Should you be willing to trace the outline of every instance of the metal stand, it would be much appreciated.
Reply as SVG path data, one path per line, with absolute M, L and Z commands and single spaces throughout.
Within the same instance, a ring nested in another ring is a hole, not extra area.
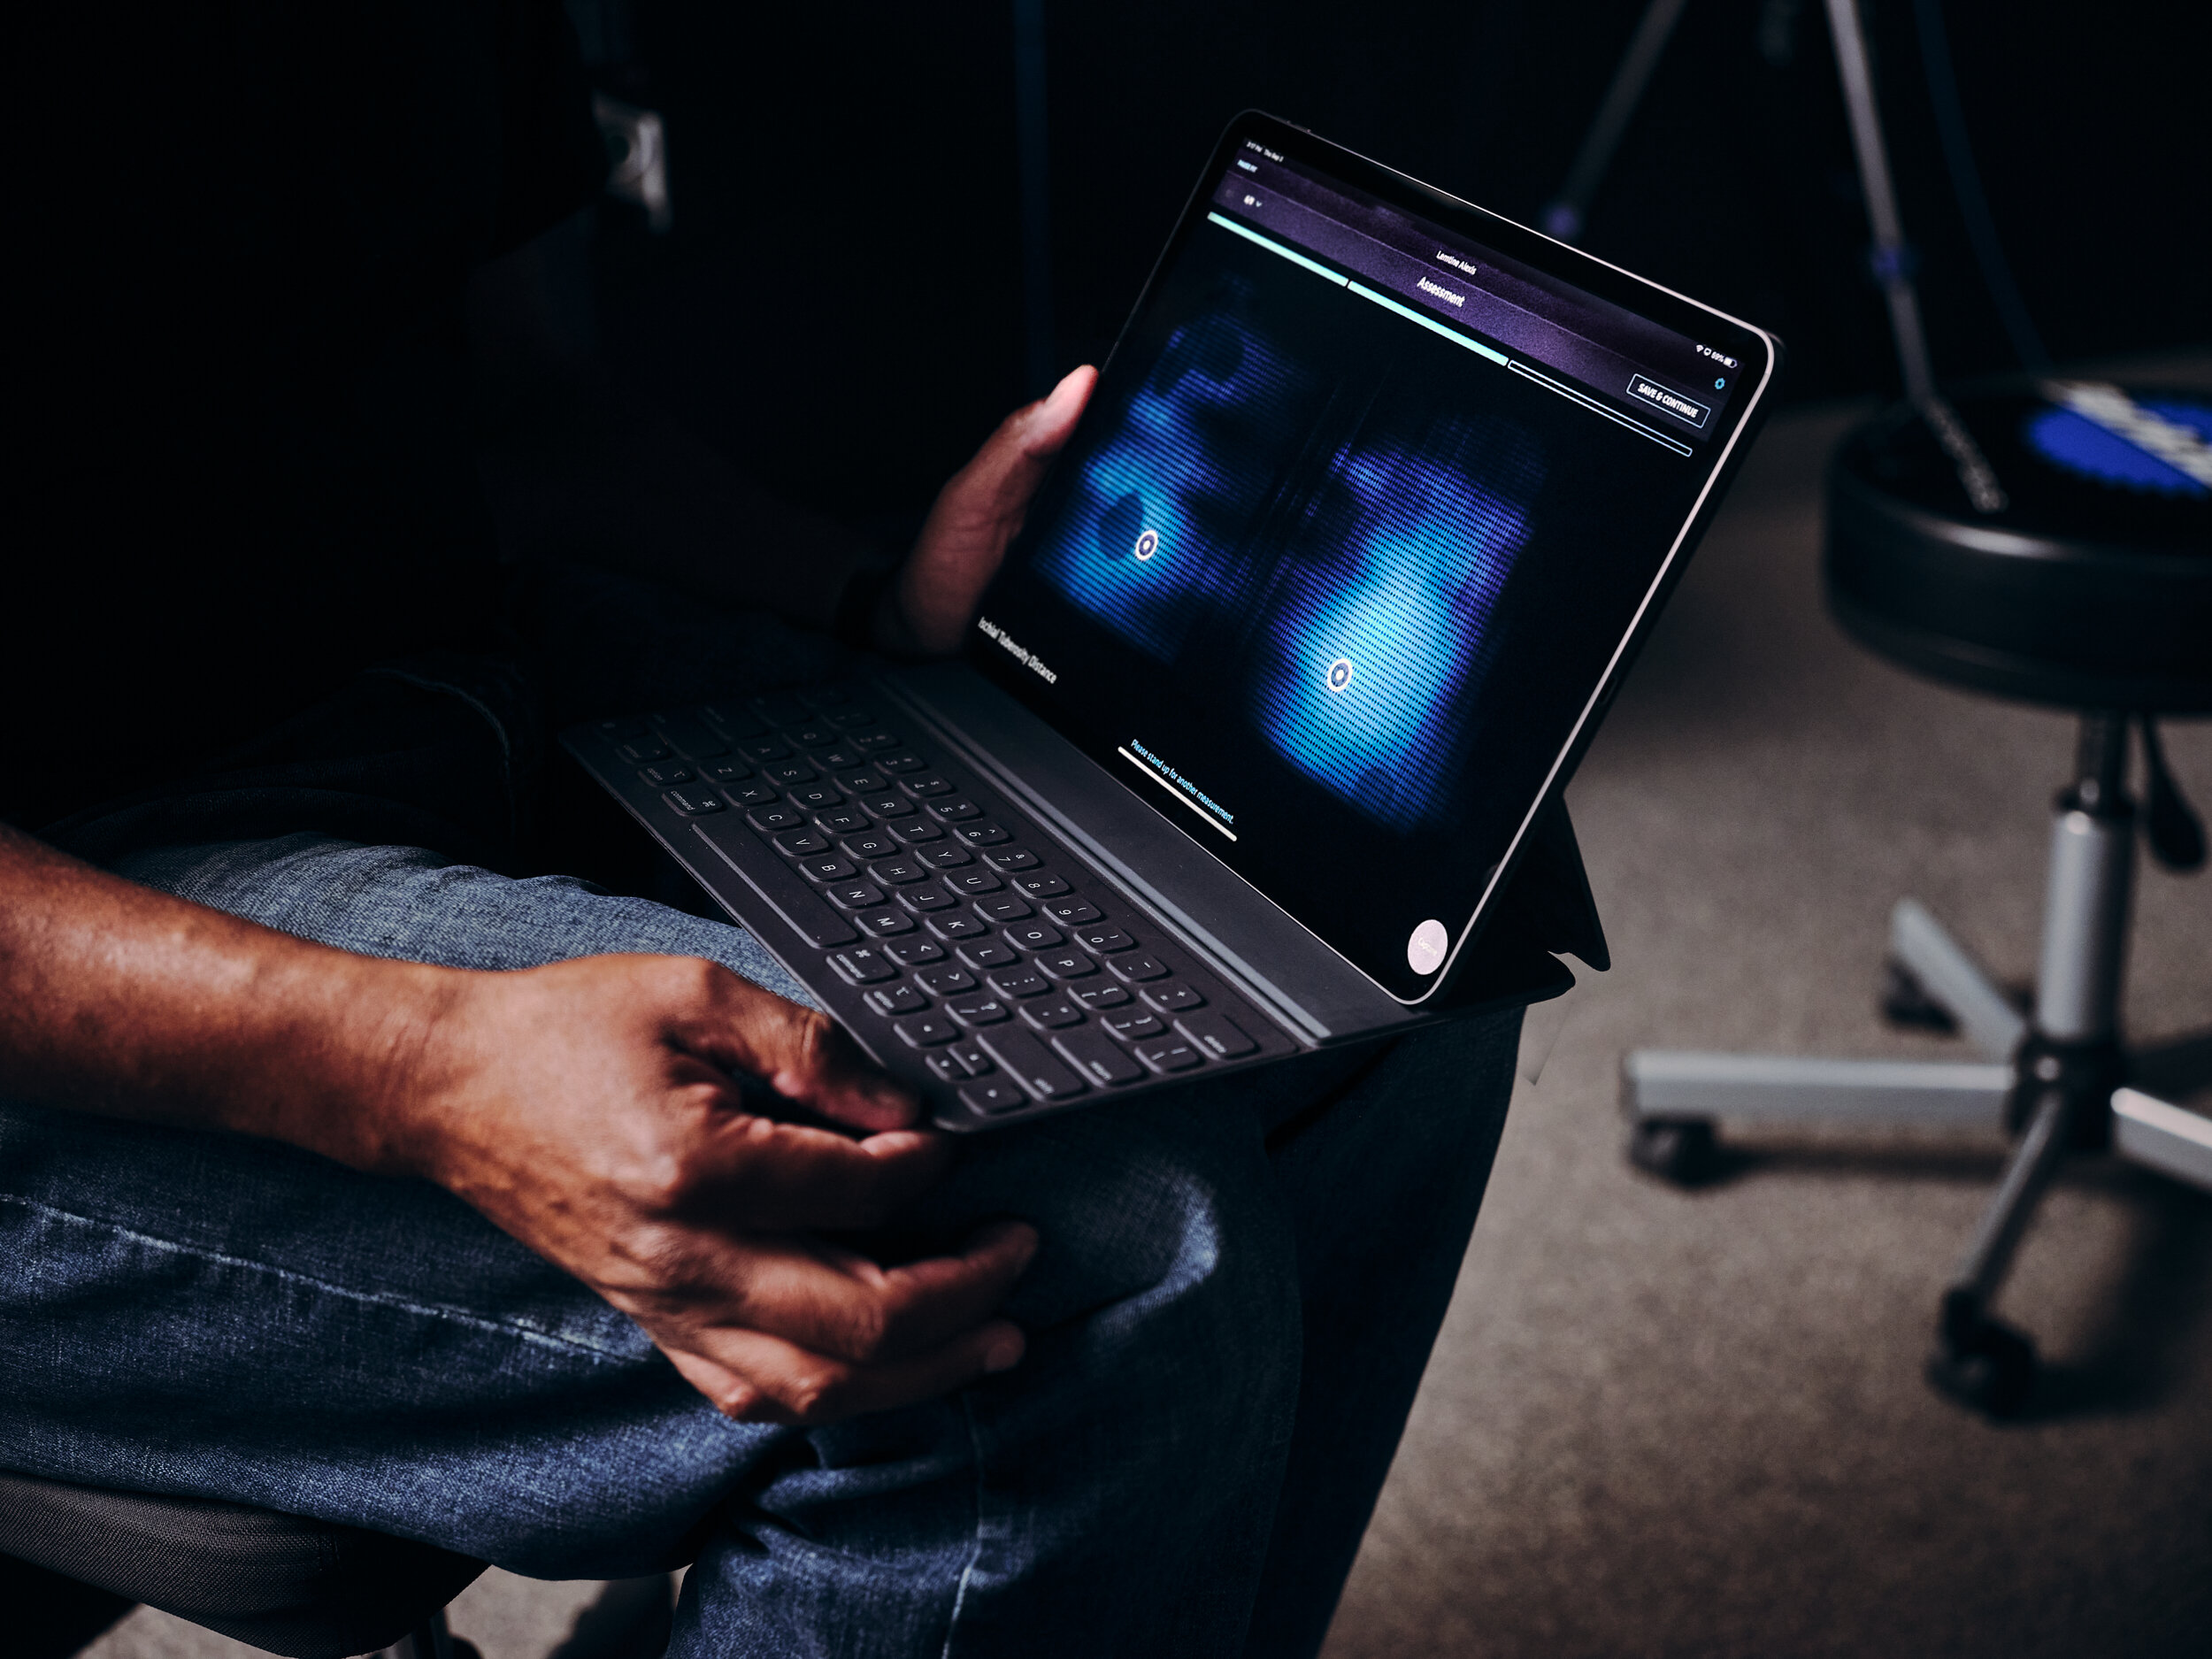
M 2019 1137 L 1992 1202 L 1943 1296 L 1929 1379 L 1947 1394 L 2000 1417 L 2023 1406 L 2035 1374 L 2033 1345 L 1989 1312 L 2035 1204 L 2067 1152 L 2112 1149 L 2129 1160 L 2212 1191 L 2212 1120 L 2125 1084 L 2153 1085 L 2178 1094 L 2212 1082 L 2212 1043 L 2200 1039 L 2131 1056 L 2120 1043 L 2118 1014 L 2134 859 L 2136 810 L 2123 785 L 2129 721 L 2122 715 L 2084 716 L 2077 780 L 2055 803 L 2038 985 L 2032 1018 L 2018 1014 L 1985 970 L 1914 900 L 1900 901 L 1891 918 L 1892 1016 L 1954 1026 L 1988 1056 L 1987 1064 L 1859 1061 L 1642 1050 L 1624 1060 L 1624 1104 L 1632 1124 L 1630 1157 L 1640 1169 L 1683 1183 L 1710 1174 L 1717 1154 L 1715 1118 L 1938 1127 L 2003 1127 Z

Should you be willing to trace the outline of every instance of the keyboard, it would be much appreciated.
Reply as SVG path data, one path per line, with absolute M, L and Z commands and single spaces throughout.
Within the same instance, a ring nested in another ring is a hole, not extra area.
M 595 723 L 565 734 L 568 748 L 823 1001 L 878 1063 L 926 1094 L 947 1127 L 974 1127 L 1285 1056 L 1300 1048 L 1125 895 L 925 735 L 920 723 L 862 687 L 836 687 Z

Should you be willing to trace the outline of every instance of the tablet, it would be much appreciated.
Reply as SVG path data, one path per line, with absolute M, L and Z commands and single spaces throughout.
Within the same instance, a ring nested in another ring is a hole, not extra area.
M 1404 1004 L 1436 996 L 1482 925 L 1540 808 L 1563 787 L 1771 398 L 1781 348 L 1768 333 L 1255 111 L 1228 127 L 1108 361 L 1091 403 L 979 609 L 969 659 L 1167 818 Z

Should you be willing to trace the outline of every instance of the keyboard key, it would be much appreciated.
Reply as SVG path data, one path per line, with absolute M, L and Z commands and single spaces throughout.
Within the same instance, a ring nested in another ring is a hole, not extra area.
M 726 741 L 703 719 L 687 713 L 673 713 L 655 716 L 660 736 L 680 752 L 696 760 L 703 760 L 729 754 L 729 747 Z
M 832 884 L 824 890 L 832 902 L 845 910 L 864 910 L 881 905 L 886 896 L 882 889 L 864 879 L 854 879 Z
M 1164 979 L 1171 971 L 1164 964 L 1148 955 L 1132 956 L 1125 955 L 1110 959 L 1109 965 L 1113 973 L 1125 982 L 1140 982 Z
M 871 878 L 887 886 L 903 886 L 926 879 L 928 872 L 918 864 L 906 859 L 894 859 L 876 862 L 870 866 Z
M 666 789 L 692 781 L 694 774 L 687 766 L 672 761 L 642 768 L 639 775 L 642 780 L 657 788 Z
M 1081 979 L 1096 973 L 1097 964 L 1080 951 L 1064 949 L 1043 953 L 1037 959 L 1038 964 L 1044 972 L 1056 979 L 1069 980 Z
M 810 766 L 795 760 L 771 763 L 760 768 L 762 775 L 780 787 L 787 788 L 816 781 L 819 774 Z
M 933 916 L 928 920 L 929 930 L 940 938 L 950 941 L 974 939 L 987 933 L 985 925 L 976 918 L 963 912 Z
M 1076 1005 L 1064 997 L 1048 997 L 1023 1002 L 1018 1006 L 1022 1018 L 1033 1026 L 1041 1029 L 1054 1029 L 1082 1024 L 1085 1015 Z
M 834 954 L 830 959 L 832 966 L 848 981 L 856 985 L 877 983 L 895 978 L 898 971 L 879 950 L 864 947 Z
M 879 751 L 895 749 L 901 746 L 902 739 L 895 733 L 883 727 L 874 727 L 849 733 L 849 741 L 852 746 L 872 755 Z
M 878 1014 L 888 1017 L 918 1012 L 929 1007 L 929 999 L 910 985 L 897 984 L 875 987 L 866 992 L 863 1000 Z
M 863 814 L 849 806 L 815 812 L 813 818 L 815 824 L 827 833 L 839 835 L 862 833 L 870 828 L 870 820 Z
M 833 854 L 824 854 L 803 859 L 799 866 L 803 874 L 818 882 L 842 881 L 856 875 L 855 866 L 849 862 Z
M 974 897 L 998 892 L 1003 888 L 1004 884 L 998 875 L 985 870 L 972 870 L 944 877 L 943 885 L 950 892 L 962 897 Z
M 1002 933 L 1007 941 L 1019 949 L 1029 950 L 1044 950 L 1064 943 L 1064 935 L 1056 928 L 1042 921 L 1033 920 L 1007 927 Z
M 1042 862 L 1036 854 L 1025 849 L 1016 846 L 1000 846 L 984 855 L 986 860 L 992 867 L 1003 872 L 1012 872 L 1035 868 Z
M 764 832 L 782 831 L 798 828 L 804 821 L 797 812 L 781 804 L 757 807 L 748 814 L 748 821 L 757 828 Z
M 1133 1041 L 1164 1035 L 1166 1028 L 1163 1021 L 1154 1014 L 1134 1008 L 1100 1015 L 1100 1024 L 1110 1035 L 1125 1041 Z
M 977 900 L 972 908 L 987 920 L 997 923 L 1010 922 L 1026 918 L 1033 913 L 1026 902 L 1012 895 L 1002 895 Z
M 734 786 L 729 791 L 732 798 L 739 806 L 747 808 L 772 804 L 780 804 L 780 796 L 775 789 L 763 781 L 757 780 Z
M 1044 994 L 1052 988 L 1048 980 L 1025 965 L 1004 965 L 988 974 L 988 983 L 1003 996 L 1019 999 Z
M 964 1081 L 966 1074 L 949 1051 L 941 1050 L 925 1056 L 925 1063 L 932 1076 L 941 1082 L 951 1085 Z
M 833 773 L 862 765 L 865 758 L 857 749 L 844 744 L 812 752 L 810 758 L 815 764 Z
M 879 833 L 871 831 L 845 837 L 839 843 L 847 855 L 858 859 L 869 860 L 893 856 L 901 850 L 895 842 Z
M 1164 1073 L 1187 1070 L 1202 1064 L 1202 1056 L 1191 1043 L 1179 1037 L 1169 1037 L 1137 1043 L 1133 1050 L 1137 1057 L 1154 1071 Z
M 861 806 L 875 818 L 887 819 L 910 816 L 916 810 L 914 803 L 902 795 L 891 793 L 883 793 L 866 796 L 860 801 Z
M 928 810 L 941 822 L 955 823 L 981 818 L 982 809 L 975 803 L 964 795 L 932 801 L 928 805 Z
M 1000 1028 L 978 1040 L 1000 1066 L 1041 1100 L 1063 1100 L 1084 1092 L 1086 1085 L 1034 1036 L 1017 1028 Z
M 956 1041 L 946 1052 L 972 1077 L 986 1076 L 995 1070 L 994 1063 L 981 1049 L 970 1043 Z
M 1100 980 L 1069 987 L 1068 994 L 1082 1006 L 1094 1010 L 1114 1008 L 1133 1001 L 1131 993 L 1118 984 Z
M 916 845 L 941 841 L 945 833 L 941 826 L 926 818 L 916 817 L 893 822 L 887 826 L 901 841 Z
M 803 748 L 820 748 L 835 743 L 840 736 L 836 728 L 829 723 L 818 718 L 787 729 L 790 738 Z
M 947 1004 L 947 1011 L 963 1026 L 973 1028 L 1002 1023 L 1010 1018 L 1010 1011 L 1004 1002 L 994 996 L 984 995 L 958 998 Z
M 965 970 L 949 962 L 917 970 L 913 978 L 921 987 L 941 997 L 973 989 L 977 983 L 973 976 Z
M 782 921 L 815 949 L 823 950 L 856 942 L 856 932 L 789 865 L 765 849 L 755 835 L 718 815 L 694 823 L 693 833 L 761 896 Z
M 902 751 L 895 754 L 878 754 L 872 757 L 872 764 L 882 770 L 902 774 L 920 771 L 926 768 L 928 764 L 920 757 L 910 751 Z
M 826 785 L 817 784 L 787 790 L 786 800 L 800 810 L 810 811 L 835 805 L 843 799 L 837 790 Z
M 1053 1037 L 1050 1046 L 1078 1071 L 1097 1086 L 1115 1086 L 1134 1081 L 1143 1075 L 1142 1069 L 1118 1047 L 1088 1030 L 1066 1030 Z
M 719 812 L 725 810 L 725 803 L 719 795 L 710 789 L 697 785 L 666 791 L 663 799 L 678 812 L 687 817 L 696 817 Z
M 954 826 L 954 836 L 972 847 L 985 847 L 1010 840 L 1010 833 L 998 825 L 987 820 L 963 824 Z
M 959 1087 L 958 1097 L 963 1102 L 979 1113 L 998 1114 L 1026 1105 L 1029 1100 L 1022 1091 L 1008 1082 L 995 1079 L 969 1083 Z
M 1182 1015 L 1175 1020 L 1176 1030 L 1211 1057 L 1217 1060 L 1237 1057 L 1254 1051 L 1258 1044 L 1231 1020 L 1217 1012 L 1199 1012 Z
M 798 830 L 780 834 L 774 837 L 773 845 L 787 856 L 803 857 L 828 854 L 830 846 L 826 839 L 811 830 Z
M 593 724 L 593 730 L 611 741 L 618 741 L 649 735 L 649 728 L 643 719 L 634 718 L 603 719 Z
M 886 779 L 878 772 L 865 769 L 841 771 L 833 774 L 833 781 L 851 795 L 863 795 L 885 789 L 887 786 Z
M 741 757 L 757 764 L 789 760 L 792 752 L 787 746 L 772 736 L 740 742 L 736 747 Z
M 915 938 L 886 944 L 881 948 L 883 956 L 895 964 L 909 968 L 944 961 L 945 953 L 941 947 L 927 939 Z
M 1102 924 L 1085 926 L 1078 929 L 1076 934 L 1078 941 L 1087 949 L 1102 955 L 1110 955 L 1134 949 L 1136 941 L 1124 931 L 1110 925 Z
M 855 702 L 826 709 L 826 717 L 830 724 L 841 729 L 848 729 L 856 726 L 870 726 L 878 723 L 878 716 L 864 704 Z
M 972 854 L 962 848 L 949 845 L 918 849 L 914 856 L 927 867 L 941 871 L 971 864 L 974 862 Z
M 1141 986 L 1140 993 L 1145 1003 L 1159 1012 L 1176 1013 L 1186 1010 L 1203 1007 L 1207 1000 L 1194 987 L 1176 981 Z
M 739 782 L 753 777 L 752 768 L 739 761 L 724 759 L 703 762 L 700 769 L 705 778 L 716 783 L 726 785 Z
M 901 909 L 876 909 L 856 913 L 855 919 L 863 930 L 872 936 L 893 936 L 912 931 L 916 926 L 914 918 Z
M 735 741 L 764 734 L 767 729 L 764 723 L 748 710 L 724 705 L 707 705 L 703 711 L 719 728 L 729 740 Z
M 901 778 L 899 788 L 918 799 L 935 797 L 953 793 L 955 786 L 940 773 L 923 772 Z
M 1102 912 L 1087 901 L 1079 897 L 1051 900 L 1042 904 L 1043 912 L 1065 927 L 1073 927 L 1102 920 Z
M 1018 876 L 1014 883 L 1017 888 L 1033 899 L 1041 900 L 1058 896 L 1069 891 L 1068 882 L 1056 875 L 1045 873 Z
M 970 939 L 957 947 L 957 953 L 961 960 L 972 968 L 984 970 L 1010 966 L 1021 960 L 1019 954 L 995 939 Z
M 930 886 L 902 888 L 895 895 L 898 902 L 918 914 L 926 914 L 953 908 L 956 902 L 942 892 Z
M 810 717 L 812 710 L 797 695 L 788 693 L 773 693 L 757 695 L 749 700 L 751 710 L 758 716 L 778 726 L 786 726 L 803 721 Z
M 666 759 L 671 752 L 668 746 L 656 736 L 645 735 L 619 745 L 618 752 L 621 758 L 634 764 L 642 764 Z

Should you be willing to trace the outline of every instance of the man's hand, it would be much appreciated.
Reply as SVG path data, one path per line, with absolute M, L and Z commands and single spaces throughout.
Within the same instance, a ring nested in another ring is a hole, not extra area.
M 403 1112 L 403 1158 L 636 1319 L 687 1379 L 725 1413 L 738 1419 L 813 1425 L 931 1397 L 1016 1363 L 1024 1347 L 1018 1327 L 990 1317 L 1035 1252 L 1034 1231 L 1016 1221 L 985 1226 L 957 1254 L 887 1268 L 819 1238 L 819 1232 L 875 1226 L 943 1174 L 951 1153 L 945 1137 L 914 1128 L 916 1102 L 865 1064 L 831 1023 L 703 960 L 631 956 L 586 958 L 521 972 L 475 976 L 426 1041 L 415 1082 L 433 1085 Z M 740 1097 L 739 1072 L 762 1079 L 788 1102 L 863 1135 L 761 1115 Z
M 879 604 L 872 632 L 875 644 L 904 655 L 941 655 L 957 649 L 986 588 L 1018 532 L 1049 461 L 1064 446 L 1095 385 L 1098 371 L 1087 365 L 1070 373 L 1045 399 L 1019 410 L 1002 422 L 971 462 L 941 488 L 915 546 Z
M 1018 1361 L 1021 1333 L 991 1316 L 1035 1249 L 1034 1232 L 1018 1222 L 982 1228 L 958 1255 L 882 1267 L 818 1235 L 878 1224 L 943 1173 L 951 1154 L 945 1137 L 914 1128 L 915 1101 L 864 1064 L 829 1022 L 701 959 L 638 956 L 588 957 L 517 973 L 473 972 L 341 952 L 170 896 L 93 869 L 0 825 L 0 1092 L 105 1115 L 267 1136 L 367 1171 L 434 1179 L 638 1320 L 691 1383 L 733 1417 L 810 1424 L 927 1398 Z M 774 1090 L 773 1117 L 748 1103 L 739 1073 Z M 808 1115 L 860 1134 L 786 1119 Z

